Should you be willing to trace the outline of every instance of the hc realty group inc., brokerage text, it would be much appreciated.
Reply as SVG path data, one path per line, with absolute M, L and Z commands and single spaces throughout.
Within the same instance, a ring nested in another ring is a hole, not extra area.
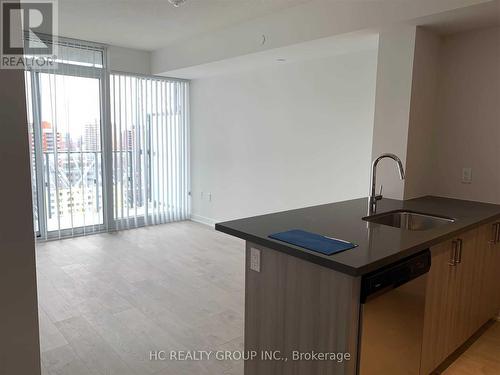
M 245 351 L 222 351 L 200 350 L 154 350 L 149 352 L 149 360 L 154 361 L 209 361 L 213 360 L 222 361 L 250 361 L 254 360 L 267 361 L 332 361 L 340 363 L 351 360 L 351 354 L 342 352 L 295 351 L 291 351 L 289 354 L 285 354 L 280 351 L 272 351 L 268 350 L 258 351 L 249 350 Z

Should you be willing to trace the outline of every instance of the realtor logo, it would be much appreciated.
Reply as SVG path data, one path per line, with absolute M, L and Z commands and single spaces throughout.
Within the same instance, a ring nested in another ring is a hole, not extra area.
M 38 0 L 24 1 L 0 0 L 1 7 L 1 54 L 0 67 L 10 69 L 23 69 L 32 67 L 37 68 L 54 68 L 57 52 L 57 4 L 57 0 Z

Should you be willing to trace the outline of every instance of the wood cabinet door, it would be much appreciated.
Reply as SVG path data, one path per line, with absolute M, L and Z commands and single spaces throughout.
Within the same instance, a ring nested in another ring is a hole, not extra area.
M 498 300 L 496 296 L 497 285 L 499 281 L 498 278 L 498 261 L 496 256 L 498 251 L 498 246 L 494 242 L 494 224 L 488 224 L 483 226 L 479 229 L 478 240 L 481 255 L 478 260 L 476 272 L 480 279 L 481 286 L 477 301 L 479 318 L 479 323 L 483 324 L 489 319 L 495 316 L 497 308 Z
M 427 279 L 426 302 L 424 322 L 424 330 L 422 351 L 421 374 L 429 374 L 450 354 L 449 349 L 452 343 L 450 340 L 454 328 L 452 319 L 453 311 L 451 307 L 456 299 L 456 290 L 455 286 L 457 277 L 456 272 L 456 267 L 450 265 L 450 261 L 453 255 L 453 248 L 452 241 L 447 241 L 431 248 L 431 267 Z
M 495 242 L 495 222 L 481 227 L 478 236 L 482 255 L 476 272 L 481 275 L 481 287 L 477 302 L 479 306 L 480 323 L 483 324 L 488 320 L 497 316 L 500 310 L 500 241 Z
M 492 256 L 493 261 L 492 262 L 492 280 L 491 280 L 493 287 L 493 301 L 492 306 L 493 310 L 493 317 L 500 317 L 500 237 L 497 242 L 492 246 L 494 253 Z M 500 225 L 500 221 L 498 224 Z
M 492 302 L 491 306 L 492 310 L 492 314 L 490 318 L 498 317 L 500 313 L 500 238 L 498 238 L 496 243 L 492 243 L 491 238 L 490 241 L 492 251 L 491 258 L 492 259 L 491 266 L 491 278 L 490 282 L 492 286 Z M 496 223 L 500 225 L 500 221 Z
M 492 224 L 488 224 L 478 228 L 477 243 L 478 251 L 476 260 L 474 273 L 475 275 L 475 283 L 479 285 L 479 291 L 474 301 L 474 322 L 477 328 L 481 327 L 487 320 L 491 318 L 491 289 L 493 265 L 492 263 L 493 245 L 491 242 L 492 236 Z
M 477 300 L 481 290 L 481 278 L 478 277 L 478 266 L 481 255 L 481 249 L 478 245 L 477 236 L 479 230 L 471 230 L 460 235 L 454 240 L 457 247 L 457 258 L 458 262 L 455 267 L 454 279 L 452 285 L 454 298 L 450 307 L 453 327 L 450 338 L 450 345 L 449 349 L 450 353 L 454 351 L 468 339 L 479 327 Z
M 454 239 L 435 246 L 431 248 L 432 258 L 431 268 L 428 277 L 422 355 L 421 374 L 429 374 L 481 327 L 485 323 L 500 312 L 500 242 L 494 243 L 494 233 L 493 222 L 477 229 L 466 232 Z M 453 258 L 459 262 L 450 262 Z
M 474 300 L 477 296 L 481 288 L 481 281 L 475 277 L 476 260 L 478 251 L 477 242 L 477 231 L 473 230 L 465 233 L 454 239 L 435 246 L 431 249 L 432 257 L 431 269 L 429 273 L 426 295 L 426 309 L 424 321 L 424 334 L 422 356 L 422 374 L 429 374 L 475 332 L 478 312 L 474 305 Z

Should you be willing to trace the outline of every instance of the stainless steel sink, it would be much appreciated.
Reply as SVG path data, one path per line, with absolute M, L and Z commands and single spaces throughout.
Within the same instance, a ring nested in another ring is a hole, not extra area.
M 454 222 L 455 219 L 446 217 L 403 210 L 397 210 L 383 213 L 362 218 L 364 220 L 375 223 L 394 227 L 414 231 L 420 231 L 427 230 L 449 224 Z

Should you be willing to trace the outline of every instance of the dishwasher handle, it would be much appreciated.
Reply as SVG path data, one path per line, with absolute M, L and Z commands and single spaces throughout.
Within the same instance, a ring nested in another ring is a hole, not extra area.
M 362 277 L 361 286 L 360 302 L 364 303 L 388 291 L 398 287 L 428 272 L 431 265 L 431 254 L 429 248 L 424 251 L 379 270 L 373 272 Z

